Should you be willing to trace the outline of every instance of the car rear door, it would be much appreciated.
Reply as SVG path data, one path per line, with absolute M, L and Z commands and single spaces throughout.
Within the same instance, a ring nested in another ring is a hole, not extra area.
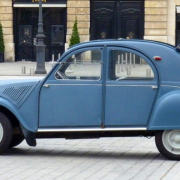
M 144 55 L 140 53 L 130 49 L 122 48 L 108 47 L 107 54 L 107 75 L 105 101 L 105 127 L 115 127 L 119 126 L 124 127 L 146 127 L 155 101 L 158 89 L 158 75 L 156 69 L 151 61 Z

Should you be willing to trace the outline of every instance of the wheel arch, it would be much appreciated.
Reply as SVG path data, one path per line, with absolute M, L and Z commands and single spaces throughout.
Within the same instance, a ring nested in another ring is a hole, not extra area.
M 37 145 L 36 144 L 35 136 L 35 132 L 33 132 L 30 128 L 29 130 L 28 126 L 24 120 L 24 119 L 21 113 L 20 112 L 13 104 L 2 98 L 0 98 L 0 111 L 7 116 L 11 123 L 13 127 L 15 127 L 19 125 L 22 131 L 28 145 L 33 146 Z
M 12 125 L 13 129 L 15 127 L 19 127 L 20 125 L 19 121 L 15 115 L 7 108 L 1 105 L 0 106 L 0 112 L 7 116 Z
M 27 130 L 32 131 L 32 130 L 28 128 L 28 124 L 25 121 L 23 117 L 23 116 L 20 111 L 17 107 L 7 100 L 3 98 L 0 98 L 0 109 L 2 113 L 6 113 L 6 115 L 8 116 L 7 114 L 10 113 L 9 117 L 10 116 L 13 116 L 17 124 L 17 121 L 24 126 Z
M 180 91 L 173 91 L 175 92 L 171 92 L 163 96 L 159 99 L 154 107 L 150 120 L 148 127 L 148 130 L 165 130 L 180 129 Z

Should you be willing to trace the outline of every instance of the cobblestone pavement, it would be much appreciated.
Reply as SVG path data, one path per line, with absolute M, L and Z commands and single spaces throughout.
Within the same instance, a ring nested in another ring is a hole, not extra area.
M 23 179 L 28 180 L 49 180 L 53 179 L 64 180 L 118 180 L 180 180 L 180 170 L 179 172 L 180 162 L 176 161 L 171 161 L 164 158 L 157 150 L 154 142 L 154 138 L 148 139 L 144 137 L 138 137 L 130 138 L 108 138 L 84 140 L 47 139 L 37 139 L 37 147 L 30 147 L 24 142 L 15 148 L 7 150 L 4 154 L 0 156 L 0 180 L 19 180 Z

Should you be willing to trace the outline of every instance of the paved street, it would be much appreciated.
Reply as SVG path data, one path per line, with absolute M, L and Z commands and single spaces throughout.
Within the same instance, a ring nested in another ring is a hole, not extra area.
M 62 180 L 96 180 L 100 179 L 105 180 L 174 180 L 180 180 L 180 170 L 179 172 L 180 162 L 174 161 L 170 161 L 161 156 L 155 147 L 154 138 L 150 139 L 142 137 L 138 137 L 134 138 L 108 138 L 85 140 L 76 140 L 54 139 L 44 139 L 37 140 L 37 147 L 30 147 L 24 142 L 15 148 L 13 149 L 8 149 L 4 154 L 0 156 L 0 179 L 5 180 L 9 179 L 14 180 L 19 180 L 23 179 L 28 180 L 34 180 L 38 179 L 45 180 L 57 179 Z
M 30 147 L 24 142 L 15 148 L 13 149 L 9 149 L 2 155 L 0 155 L 0 180 L 19 180 L 23 179 L 28 180 L 34 180 L 38 179 L 45 180 L 51 180 L 55 179 L 64 180 L 100 180 L 98 179 L 107 180 L 180 180 L 180 170 L 179 172 L 180 162 L 167 160 L 163 156 L 159 154 L 154 142 L 154 138 L 149 139 L 142 137 L 138 137 L 134 138 L 108 138 L 84 140 L 47 139 L 41 139 L 37 140 L 37 147 Z M 45 76 L 30 76 L 30 69 L 35 69 L 36 65 L 35 63 L 27 62 L 19 62 L 15 63 L 0 63 L 0 79 L 23 78 L 42 78 Z M 46 62 L 46 70 L 48 71 L 51 69 L 52 65 Z M 26 74 L 22 76 L 22 66 L 26 66 Z

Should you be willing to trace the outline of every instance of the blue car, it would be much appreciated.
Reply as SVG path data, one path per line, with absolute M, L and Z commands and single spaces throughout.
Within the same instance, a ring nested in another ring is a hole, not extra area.
M 28 145 L 36 146 L 36 138 L 66 138 L 70 139 L 83 138 L 118 137 L 136 136 L 155 137 L 156 146 L 162 155 L 169 159 L 176 160 L 180 160 L 180 57 L 179 48 L 164 43 L 144 40 L 114 40 L 92 41 L 76 45 L 66 51 L 43 80 L 4 80 L 0 81 L 0 152 L 2 153 L 5 149 L 15 147 L 25 139 Z

